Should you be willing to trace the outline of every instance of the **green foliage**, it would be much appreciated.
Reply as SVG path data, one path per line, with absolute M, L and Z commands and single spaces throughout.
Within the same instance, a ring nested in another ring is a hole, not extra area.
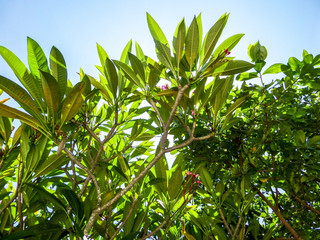
M 92 239 L 262 239 L 283 238 L 291 235 L 298 239 L 309 239 L 318 237 L 319 209 L 319 156 L 320 136 L 318 132 L 320 75 L 320 55 L 314 57 L 305 50 L 301 61 L 293 57 L 285 64 L 273 64 L 263 74 L 283 73 L 283 77 L 264 85 L 262 72 L 268 52 L 259 42 L 249 46 L 248 53 L 252 63 L 229 57 L 230 52 L 244 35 L 236 34 L 217 45 L 229 15 L 223 14 L 203 37 L 201 15 L 195 16 L 187 28 L 184 19 L 177 26 L 171 45 L 155 20 L 147 13 L 148 27 L 153 38 L 158 61 L 146 56 L 137 42 L 133 54 L 131 39 L 126 45 L 119 60 L 110 59 L 103 47 L 97 44 L 97 50 L 100 62 L 98 80 L 80 70 L 80 81 L 68 81 L 66 64 L 62 54 L 55 46 L 51 48 L 49 60 L 38 43 L 31 38 L 27 38 L 29 70 L 10 50 L 0 46 L 0 54 L 12 69 L 20 84 L 0 75 L 0 88 L 16 101 L 22 108 L 16 109 L 6 105 L 6 99 L 0 101 L 0 233 L 1 239 L 78 239 L 86 237 Z M 262 85 L 250 84 L 245 81 L 261 77 Z M 234 78 L 243 82 L 241 87 L 233 88 Z

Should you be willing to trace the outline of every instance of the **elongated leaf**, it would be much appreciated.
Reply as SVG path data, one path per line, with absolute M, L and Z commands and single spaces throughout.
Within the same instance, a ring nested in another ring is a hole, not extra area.
M 201 12 L 197 17 L 196 19 L 198 27 L 199 37 L 199 45 L 198 50 L 199 54 L 201 52 L 202 42 L 203 31 L 202 24 Z
M 227 22 L 229 15 L 230 14 L 225 14 L 220 17 L 220 18 L 213 26 L 208 32 L 206 36 L 204 41 L 204 45 L 201 54 L 201 65 L 207 61 L 210 57 L 216 45 L 216 44 L 220 37 Z
M 83 204 L 82 203 L 76 194 L 71 188 L 66 185 L 59 184 L 58 187 L 59 190 L 64 196 L 67 200 L 69 204 L 73 210 L 79 221 L 82 219 L 84 212 Z
M 208 72 L 206 72 L 206 76 L 209 75 L 214 76 L 219 75 L 224 76 L 228 75 L 232 75 L 244 72 L 249 70 L 254 67 L 254 65 L 248 62 L 240 60 L 232 60 L 234 61 L 230 61 L 216 68 L 214 68 Z
M 50 74 L 49 73 L 40 71 L 44 96 L 47 105 L 50 113 L 55 119 L 59 110 L 59 106 L 61 101 L 60 91 L 59 86 L 55 78 Z
M 258 76 L 258 73 L 257 72 L 253 72 L 249 73 L 247 72 L 243 72 L 245 73 L 242 73 L 238 75 L 237 75 L 236 79 L 239 81 L 244 81 L 249 80 L 255 78 L 259 77 Z
M 39 70 L 43 71 L 44 72 L 49 72 L 49 69 L 47 60 L 45 55 L 42 49 L 38 43 L 34 40 L 29 37 L 27 39 L 28 55 L 28 59 L 29 67 L 31 72 L 36 78 L 40 79 L 40 75 Z
M 106 78 L 108 82 L 109 88 L 111 92 L 115 99 L 117 97 L 118 79 L 118 75 L 115 67 L 112 61 L 108 58 L 107 57 L 105 64 L 104 73 L 105 71 Z
M 26 183 L 26 185 L 27 185 L 35 190 L 39 193 L 41 197 L 45 198 L 46 200 L 50 202 L 56 207 L 66 212 L 66 209 L 63 203 L 53 194 L 49 192 L 44 188 L 35 184 L 31 183 Z
M 200 178 L 202 182 L 209 192 L 211 192 L 213 189 L 213 181 L 209 173 L 205 167 L 203 167 L 199 168 L 199 170 Z
M 50 66 L 52 75 L 57 81 L 59 86 L 61 98 L 63 98 L 65 94 L 67 86 L 67 69 L 65 61 L 62 54 L 61 53 L 57 48 L 53 46 L 51 49 L 50 56 Z
M 42 129 L 42 127 L 38 120 L 31 116 L 14 108 L 12 108 L 3 104 L 0 104 L 0 115 L 6 117 L 11 118 L 18 119 L 24 122 L 30 126 L 35 128 L 41 131 Z
M 103 85 L 94 78 L 91 76 L 87 75 L 89 79 L 91 84 L 97 89 L 101 91 L 102 94 L 109 103 L 112 103 L 112 100 L 108 91 L 104 85 Z
M 129 57 L 130 63 L 132 67 L 132 68 L 136 74 L 138 76 L 139 76 L 142 81 L 144 86 L 145 86 L 146 82 L 145 77 L 145 72 L 142 62 L 134 55 L 130 53 L 129 52 Z
M 131 81 L 136 85 L 141 88 L 143 88 L 139 80 L 134 72 L 131 68 L 131 67 L 122 62 L 115 60 L 113 60 L 113 61 L 118 68 L 122 70 L 122 71 L 129 81 Z
M 185 55 L 188 62 L 190 66 L 190 68 L 192 67 L 194 62 L 198 55 L 199 49 L 199 28 L 197 22 L 197 18 L 196 20 L 195 16 L 188 30 L 185 42 Z
M 245 34 L 237 34 L 232 36 L 227 39 L 217 47 L 213 55 L 215 59 L 219 54 L 220 54 L 224 52 L 226 50 L 230 51 L 234 48 L 244 35 Z
M 76 115 L 80 109 L 82 105 L 83 101 L 83 95 L 85 88 L 85 84 L 84 82 L 80 82 L 74 86 L 66 97 L 66 98 L 63 103 L 61 113 L 61 118 L 60 129 L 64 124 L 64 123 L 68 121 Z
M 264 71 L 263 75 L 266 74 L 275 74 L 288 70 L 289 67 L 283 64 L 277 63 L 278 64 L 274 64 Z
M 143 52 L 142 48 L 140 46 L 136 41 L 135 44 L 136 55 L 141 62 L 145 64 L 146 64 L 146 57 Z
M 169 46 L 169 44 L 163 32 L 155 20 L 153 19 L 149 13 L 147 13 L 147 20 L 149 29 L 152 36 L 155 42 L 159 42 L 165 45 Z
M 174 200 L 177 196 L 182 185 L 183 177 L 182 170 L 180 165 L 176 165 L 176 168 L 171 169 L 172 173 L 171 172 L 171 176 L 168 182 L 168 192 L 171 200 Z
M 54 154 L 50 155 L 47 159 L 38 166 L 35 171 L 35 178 L 46 174 L 56 169 L 57 169 L 65 163 L 66 159 L 66 154 L 62 153 L 60 155 Z
M 236 100 L 227 110 L 225 117 L 229 116 L 228 115 L 233 113 L 233 111 L 234 111 L 245 102 L 247 98 L 252 96 L 252 94 L 251 94 L 244 96 Z
M 161 63 L 168 68 L 173 71 L 175 71 L 174 70 L 171 59 L 171 51 L 168 45 L 164 45 L 164 44 L 158 41 L 155 41 L 156 49 L 157 56 Z
M 3 240 L 8 240 L 27 239 L 38 238 L 41 236 L 48 236 L 48 234 L 59 233 L 59 235 L 61 234 L 63 230 L 64 230 L 62 226 L 55 224 L 47 222 L 43 222 L 29 227 L 23 230 L 21 230 L 15 231 L 1 238 Z
M 41 88 L 40 79 L 36 80 L 30 73 L 26 67 L 22 62 L 16 55 L 6 48 L 2 46 L 0 46 L 0 54 L 4 59 L 13 71 L 19 80 L 28 91 L 31 95 L 36 101 L 40 107 L 42 106 L 41 101 L 42 94 L 41 93 L 42 89 Z
M 128 64 L 129 62 L 129 60 L 128 53 L 131 52 L 132 48 L 132 40 L 129 40 L 124 49 L 122 52 L 120 59 L 121 62 Z
M 184 47 L 185 40 L 186 28 L 184 18 L 179 24 L 174 35 L 173 43 L 173 47 L 177 64 L 178 67 L 181 59 L 182 59 Z
M 29 94 L 21 87 L 17 84 L 10 80 L 2 76 L 0 76 L 0 88 L 2 89 L 9 95 L 13 98 L 29 113 L 34 116 L 38 118 L 41 117 L 41 113 L 38 109 L 37 105 L 36 104 Z
M 103 47 L 101 46 L 97 43 L 96 46 L 97 44 L 97 49 L 100 61 L 102 67 L 104 67 L 105 62 L 108 57 L 109 59 L 109 57 Z

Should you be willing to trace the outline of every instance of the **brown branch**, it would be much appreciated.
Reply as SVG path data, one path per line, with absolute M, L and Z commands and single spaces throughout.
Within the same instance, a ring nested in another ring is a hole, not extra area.
M 125 194 L 140 180 L 145 176 L 158 160 L 162 158 L 165 153 L 165 144 L 167 139 L 169 128 L 172 122 L 179 104 L 185 91 L 190 85 L 185 85 L 184 87 L 180 87 L 173 107 L 171 111 L 167 122 L 164 128 L 164 132 L 161 138 L 160 143 L 160 150 L 151 162 L 123 189 L 119 192 L 109 201 L 102 206 L 98 205 L 98 207 L 93 210 L 90 217 L 84 230 L 84 235 L 87 236 L 90 232 L 93 225 L 100 213 L 106 210 L 109 206 L 114 204 L 117 201 Z M 111 138 L 110 131 L 106 138 L 103 142 L 104 144 L 109 137 Z M 112 127 L 115 129 L 115 125 Z M 100 199 L 101 201 L 101 196 Z
M 113 240 L 120 231 L 124 226 L 129 219 L 130 215 L 131 215 L 136 204 L 139 198 L 135 199 L 135 197 L 133 194 L 133 202 L 131 207 L 126 217 L 122 223 L 118 228 L 113 235 L 110 240 Z M 106 235 L 107 237 L 107 232 Z
M 317 214 L 320 215 L 320 211 L 316 209 L 311 206 L 306 202 L 302 200 L 296 196 L 293 196 L 294 200 L 295 199 L 304 206 L 308 209 Z
M 253 186 L 254 190 L 257 191 L 258 195 L 262 198 L 273 211 L 282 222 L 283 224 L 297 240 L 302 240 L 302 239 L 298 234 L 291 226 L 286 220 L 280 212 L 279 209 L 274 206 L 273 205 L 260 191 L 257 187 Z
M 233 236 L 232 230 L 230 228 L 225 218 L 222 210 L 220 209 L 222 208 L 219 208 L 219 212 L 224 224 L 226 227 L 231 236 Z
M 237 224 L 235 229 L 234 232 L 233 237 L 232 235 L 232 240 L 234 240 L 236 236 L 236 235 L 241 223 L 242 218 L 240 215 L 240 217 Z

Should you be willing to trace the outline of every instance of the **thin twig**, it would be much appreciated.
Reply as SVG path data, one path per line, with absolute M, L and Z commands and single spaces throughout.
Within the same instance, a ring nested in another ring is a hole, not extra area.
M 302 239 L 298 234 L 291 226 L 286 220 L 280 212 L 279 209 L 274 206 L 273 205 L 260 191 L 257 187 L 253 186 L 254 190 L 257 191 L 258 195 L 262 198 L 273 211 L 282 222 L 283 224 L 291 233 L 297 240 L 302 240 Z
M 126 217 L 122 223 L 118 228 L 113 235 L 110 240 L 113 240 L 120 231 L 124 226 L 129 219 L 130 215 L 131 215 L 136 204 L 139 198 L 135 199 L 135 197 L 133 194 L 133 202 L 131 207 Z
M 233 236 L 233 234 L 225 218 L 222 210 L 220 209 L 222 208 L 219 208 L 219 212 L 224 224 L 226 227 L 231 236 Z

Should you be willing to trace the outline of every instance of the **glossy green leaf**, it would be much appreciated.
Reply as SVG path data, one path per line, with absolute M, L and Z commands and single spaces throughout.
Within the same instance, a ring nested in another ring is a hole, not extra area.
M 50 74 L 49 73 L 40 71 L 41 78 L 44 96 L 47 105 L 50 113 L 52 117 L 53 115 L 55 118 L 59 110 L 59 106 L 61 101 L 60 91 L 58 83 L 54 77 Z
M 64 230 L 62 226 L 48 222 L 42 222 L 29 227 L 23 230 L 18 230 L 11 233 L 1 238 L 3 240 L 10 240 L 25 239 L 38 238 L 42 236 L 42 237 L 46 237 L 51 234 L 57 233 L 58 231 L 59 235 L 60 235 Z
M 48 63 L 45 55 L 42 49 L 38 43 L 34 40 L 29 37 L 27 38 L 28 54 L 28 59 L 29 67 L 31 72 L 36 78 L 40 79 L 40 74 L 39 70 L 43 71 L 48 73 L 49 71 Z
M 82 106 L 83 100 L 83 95 L 85 88 L 85 83 L 83 82 L 79 82 L 72 88 L 70 92 L 66 97 L 63 103 L 61 113 L 61 117 L 60 128 L 68 121 L 76 115 Z
M 176 60 L 177 66 L 179 66 L 180 61 L 183 55 L 184 46 L 185 40 L 186 28 L 184 18 L 179 24 L 176 30 L 173 41 L 173 47 Z
M 53 204 L 53 206 L 58 208 L 66 212 L 66 208 L 62 202 L 53 194 L 49 192 L 44 188 L 38 185 L 31 183 L 26 183 L 26 185 L 32 188 L 36 191 L 37 191 L 40 196 L 41 197 L 42 197 Z
M 106 52 L 102 46 L 100 46 L 97 42 L 96 46 L 97 44 L 98 57 L 99 55 L 100 62 L 102 67 L 104 67 L 105 62 L 107 58 L 109 58 L 108 54 Z
M 94 78 L 88 75 L 87 75 L 89 79 L 91 84 L 97 89 L 100 90 L 105 99 L 110 103 L 112 103 L 112 101 L 109 93 L 105 86 L 103 85 Z
M 252 96 L 252 94 L 250 94 L 245 96 L 244 96 L 238 99 L 228 108 L 226 113 L 225 116 L 226 117 L 230 114 L 231 114 L 245 102 L 247 98 Z
M 46 174 L 54 170 L 59 168 L 61 166 L 66 162 L 66 154 L 63 153 L 59 155 L 55 154 L 50 155 L 47 159 L 38 166 L 35 171 L 35 178 Z
M 50 67 L 52 76 L 55 78 L 58 83 L 59 87 L 61 98 L 63 98 L 66 92 L 67 84 L 67 70 L 65 61 L 63 56 L 59 50 L 55 47 L 54 46 L 51 48 L 50 57 Z
M 63 195 L 67 200 L 70 206 L 74 212 L 77 217 L 79 223 L 82 219 L 84 214 L 84 209 L 83 204 L 80 200 L 77 195 L 69 186 L 60 184 L 58 186 L 58 191 L 63 194 Z
M 0 76 L 0 88 L 4 90 L 4 91 L 18 102 L 24 109 L 26 111 L 38 119 L 42 119 L 41 113 L 38 108 L 38 107 L 34 101 L 28 93 L 21 87 L 17 84 L 10 80 L 2 76 Z
M 105 66 L 104 70 L 106 78 L 107 79 L 109 88 L 111 92 L 115 99 L 117 97 L 118 81 L 118 74 L 114 65 L 112 61 L 108 58 L 107 58 L 105 62 Z
M 122 52 L 120 59 L 120 61 L 126 64 L 130 63 L 129 62 L 129 60 L 128 53 L 131 52 L 132 46 L 132 40 L 129 40 L 129 41 L 126 45 L 123 51 Z
M 18 119 L 22 121 L 30 126 L 40 130 L 42 130 L 42 126 L 38 121 L 38 120 L 31 116 L 14 108 L 12 108 L 3 104 L 0 104 L 0 115 L 6 117 L 11 118 Z
M 133 82 L 136 85 L 141 88 L 142 88 L 140 81 L 134 72 L 131 67 L 130 67 L 124 63 L 119 61 L 114 60 L 115 65 L 120 69 L 121 69 L 124 74 L 128 79 L 128 80 Z
M 245 34 L 237 34 L 230 37 L 220 44 L 216 49 L 213 54 L 215 58 L 219 55 L 223 53 L 226 50 L 231 51 L 238 43 L 244 35 Z
M 144 63 L 146 62 L 146 57 L 143 52 L 142 48 L 140 46 L 136 41 L 135 44 L 136 55 L 141 62 Z
M 240 60 L 233 60 L 228 62 L 216 68 L 214 68 L 208 72 L 205 73 L 205 75 L 219 75 L 223 76 L 236 74 L 244 72 L 249 70 L 254 67 L 254 65 L 248 62 Z
M 256 78 L 258 77 L 258 73 L 256 72 L 247 73 L 249 72 L 244 72 L 242 73 L 238 75 L 237 75 L 236 79 L 239 81 L 244 81 Z
M 9 139 L 12 131 L 12 125 L 10 120 L 8 119 L 10 118 L 2 117 L 0 115 L 0 135 L 7 144 L 8 144 Z
M 191 68 L 198 55 L 199 51 L 199 40 L 200 42 L 199 35 L 199 29 L 196 18 L 194 18 L 188 30 L 187 35 L 185 41 L 185 56 Z
M 199 168 L 200 179 L 204 186 L 206 187 L 209 192 L 213 190 L 213 181 L 211 177 L 209 172 L 208 171 L 205 167 L 200 167 L 202 168 Z
M 130 65 L 131 64 L 133 70 L 136 74 L 141 79 L 143 83 L 144 86 L 146 82 L 145 76 L 145 73 L 143 65 L 139 59 L 134 55 L 130 53 L 129 54 Z
M 40 81 L 35 79 L 22 62 L 16 55 L 6 48 L 1 46 L 0 47 L 0 54 L 4 59 L 13 71 L 19 80 L 28 91 L 31 95 L 36 101 L 40 107 L 42 106 L 41 101 L 42 96 L 41 92 L 42 92 Z
M 169 44 L 164 34 L 161 29 L 157 23 L 151 16 L 148 12 L 147 14 L 147 20 L 149 29 L 152 36 L 155 42 L 159 42 L 166 46 L 169 46 Z
M 284 71 L 288 69 L 288 66 L 284 65 L 285 64 L 281 64 L 277 63 L 279 64 L 274 64 L 264 71 L 263 75 L 266 74 L 276 74 Z
M 183 178 L 182 170 L 180 165 L 177 165 L 175 168 L 171 169 L 171 176 L 168 182 L 168 192 L 171 200 L 175 199 L 176 198 L 178 194 L 181 189 Z
M 201 65 L 206 62 L 210 58 L 213 51 L 220 37 L 227 22 L 229 15 L 230 14 L 225 14 L 220 17 L 220 18 L 213 26 L 208 32 L 204 40 L 204 44 L 203 48 L 201 52 Z

